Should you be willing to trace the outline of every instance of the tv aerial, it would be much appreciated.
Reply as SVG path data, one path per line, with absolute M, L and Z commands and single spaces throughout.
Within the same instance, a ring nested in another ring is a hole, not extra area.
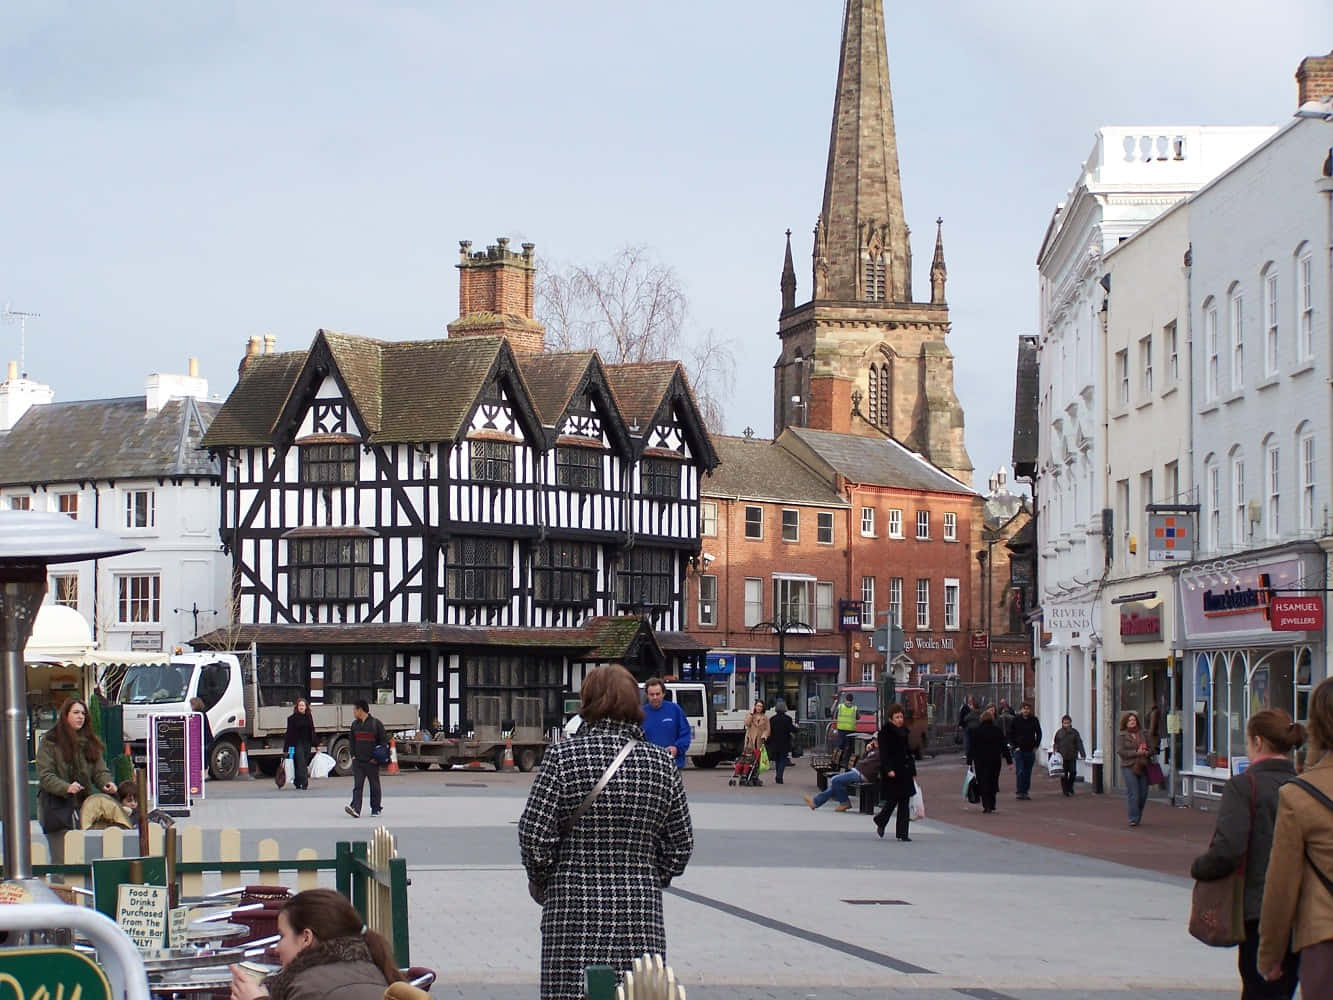
M 39 318 L 41 314 L 37 312 L 13 310 L 7 302 L 3 310 L 3 318 L 6 323 L 20 326 L 19 370 L 22 378 L 27 376 L 25 358 L 26 322 L 30 319 Z

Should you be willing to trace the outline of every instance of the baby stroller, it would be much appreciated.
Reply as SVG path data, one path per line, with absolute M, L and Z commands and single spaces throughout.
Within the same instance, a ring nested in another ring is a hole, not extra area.
M 760 753 L 754 749 L 746 749 L 736 761 L 733 770 L 733 775 L 729 780 L 729 785 L 752 786 L 761 786 L 763 782 L 760 777 Z

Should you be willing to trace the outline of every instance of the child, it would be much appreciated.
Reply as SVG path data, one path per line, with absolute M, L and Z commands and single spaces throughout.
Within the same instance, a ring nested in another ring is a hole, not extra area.
M 119 804 L 126 814 L 131 828 L 138 827 L 138 812 L 137 785 L 135 781 L 128 779 L 119 783 L 117 787 L 117 793 Z
M 1063 766 L 1063 772 L 1061 777 L 1062 791 L 1065 796 L 1073 796 L 1077 767 L 1077 758 L 1086 759 L 1086 750 L 1080 734 L 1072 725 L 1071 716 L 1063 715 L 1061 722 L 1061 727 L 1055 734 L 1053 740 L 1053 750 L 1061 755 Z

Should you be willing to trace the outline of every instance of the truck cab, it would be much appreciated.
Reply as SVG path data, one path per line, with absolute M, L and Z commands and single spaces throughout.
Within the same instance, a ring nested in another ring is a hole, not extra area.
M 119 698 L 123 714 L 124 736 L 136 758 L 146 752 L 150 716 L 157 714 L 190 714 L 190 701 L 196 696 L 202 700 L 214 739 L 207 764 L 214 778 L 230 778 L 239 766 L 239 755 L 232 741 L 217 738 L 227 733 L 244 729 L 246 722 L 243 679 L 239 661 L 234 654 L 194 653 L 174 656 L 168 663 L 130 666 L 122 683 Z
M 836 706 L 844 701 L 846 694 L 851 693 L 858 712 L 855 733 L 875 733 L 886 720 L 880 719 L 880 687 L 872 684 L 844 684 L 837 689 L 837 702 L 829 710 L 830 718 L 826 732 L 831 749 L 836 728 L 835 718 Z M 909 747 L 918 759 L 922 758 L 927 745 L 929 721 L 928 703 L 925 690 L 920 687 L 896 687 L 892 694 L 893 702 L 904 707 L 905 723 L 909 733 Z

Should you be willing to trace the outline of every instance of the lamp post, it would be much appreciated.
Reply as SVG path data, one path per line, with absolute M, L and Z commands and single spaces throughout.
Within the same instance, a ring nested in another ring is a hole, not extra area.
M 782 617 L 773 620 L 760 622 L 751 627 L 749 631 L 751 635 L 766 628 L 778 636 L 778 653 L 779 657 L 778 672 L 778 685 L 781 696 L 785 700 L 786 696 L 785 681 L 785 640 L 788 633 L 799 629 L 808 632 L 813 631 L 809 625 L 799 620 Z
M 26 676 L 23 654 L 47 587 L 47 568 L 50 564 L 81 561 L 138 551 L 143 547 L 126 543 L 115 535 L 80 524 L 64 514 L 26 511 L 0 511 L 0 642 L 3 646 L 3 667 L 0 671 L 0 750 L 5 756 L 0 772 L 4 787 L 0 802 L 0 821 L 3 825 L 3 863 L 7 879 L 32 879 L 30 828 L 26 768 L 28 758 L 27 731 Z

